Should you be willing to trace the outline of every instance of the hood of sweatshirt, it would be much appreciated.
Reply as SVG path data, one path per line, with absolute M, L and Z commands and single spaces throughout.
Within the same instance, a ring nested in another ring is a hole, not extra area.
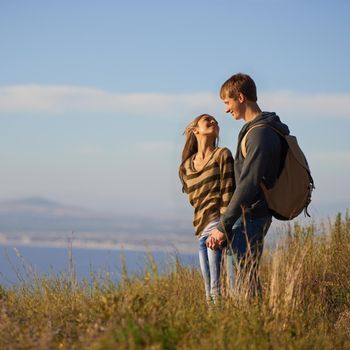
M 273 112 L 263 112 L 260 115 L 250 122 L 246 123 L 242 128 L 240 133 L 241 135 L 245 134 L 248 129 L 257 124 L 268 124 L 273 127 L 275 128 L 285 135 L 289 135 L 289 129 L 287 125 L 281 122 L 280 117 Z

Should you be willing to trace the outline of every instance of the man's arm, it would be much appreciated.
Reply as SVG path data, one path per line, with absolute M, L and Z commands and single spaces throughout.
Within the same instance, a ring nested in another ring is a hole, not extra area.
M 271 142 L 271 138 L 279 137 L 271 130 L 267 128 L 258 128 L 251 131 L 247 138 L 246 142 L 247 154 L 243 164 L 242 170 L 238 181 L 236 185 L 236 189 L 233 195 L 226 211 L 223 215 L 218 226 L 218 230 L 223 233 L 226 232 L 231 232 L 233 224 L 235 223 L 242 213 L 242 207 L 250 207 L 254 202 L 261 190 L 260 188 L 260 184 L 269 165 L 274 158 L 273 155 L 274 150 L 273 146 L 276 142 Z M 220 236 L 217 232 L 214 236 L 220 238 Z

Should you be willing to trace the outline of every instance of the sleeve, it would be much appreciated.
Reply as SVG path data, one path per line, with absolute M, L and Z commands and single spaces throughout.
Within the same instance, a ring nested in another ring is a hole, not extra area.
M 273 142 L 270 142 L 271 138 L 279 137 L 272 130 L 265 128 L 257 128 L 248 135 L 246 142 L 247 154 L 244 160 L 240 176 L 236 184 L 236 189 L 226 210 L 222 217 L 217 229 L 223 232 L 230 232 L 234 223 L 235 223 L 242 213 L 242 207 L 250 208 L 261 191 L 260 184 L 266 171 L 273 158 Z
M 234 161 L 231 153 L 229 149 L 225 148 L 224 147 L 219 157 L 220 179 L 220 186 L 221 204 L 220 213 L 223 214 L 230 202 L 233 193 L 235 188 L 234 171 Z
M 183 167 L 183 171 L 184 171 L 182 176 L 181 181 L 183 188 L 183 192 L 188 194 L 188 187 L 187 180 L 188 164 L 189 160 L 187 159 L 184 164 Z

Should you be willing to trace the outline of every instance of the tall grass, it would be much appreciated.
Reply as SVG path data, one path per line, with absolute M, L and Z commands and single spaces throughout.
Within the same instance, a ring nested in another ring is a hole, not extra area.
M 67 275 L 34 278 L 28 283 L 23 280 L 21 287 L 0 287 L 0 349 L 214 349 L 350 349 L 350 220 L 347 212 L 344 217 L 339 214 L 334 221 L 326 225 L 294 225 L 286 239 L 273 250 L 265 250 L 261 264 L 262 298 L 247 297 L 244 288 L 232 294 L 223 281 L 223 298 L 220 305 L 211 308 L 206 305 L 202 279 L 197 269 L 184 267 L 178 259 L 169 267 L 167 273 L 160 275 L 151 254 L 143 276 L 136 277 L 128 276 L 125 268 L 121 281 L 117 284 L 111 281 L 108 274 L 103 282 L 96 278 L 93 282 L 77 282 L 72 270 Z

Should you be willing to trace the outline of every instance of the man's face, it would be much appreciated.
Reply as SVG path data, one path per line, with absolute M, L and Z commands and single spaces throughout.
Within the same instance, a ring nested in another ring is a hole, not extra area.
M 226 113 L 230 113 L 235 120 L 243 119 L 244 117 L 244 106 L 241 100 L 240 96 L 237 98 L 233 98 L 226 96 L 223 100 L 223 101 L 225 105 L 225 111 Z

